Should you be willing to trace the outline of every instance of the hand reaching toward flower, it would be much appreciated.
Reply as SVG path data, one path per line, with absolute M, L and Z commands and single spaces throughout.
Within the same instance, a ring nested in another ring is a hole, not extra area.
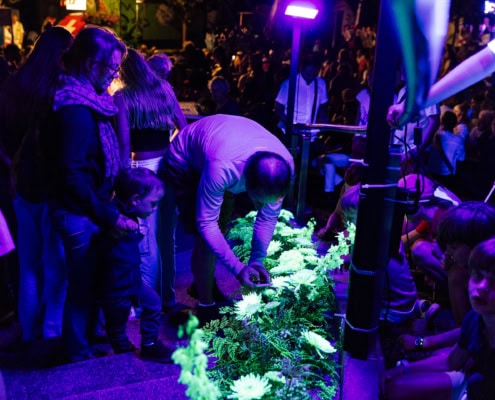
M 251 264 L 244 267 L 240 272 L 237 277 L 243 286 L 252 287 L 262 287 L 270 285 L 270 278 L 269 274 L 264 267 L 258 264 Z

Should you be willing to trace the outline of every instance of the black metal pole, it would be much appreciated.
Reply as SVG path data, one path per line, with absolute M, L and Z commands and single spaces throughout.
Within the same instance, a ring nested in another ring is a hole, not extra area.
M 298 137 L 294 131 L 294 119 L 296 90 L 296 80 L 298 72 L 301 37 L 301 23 L 296 17 L 293 22 L 292 33 L 291 55 L 289 83 L 288 98 L 286 124 L 286 145 L 290 144 L 290 151 L 297 163 L 298 156 L 297 151 Z M 294 204 L 295 202 L 295 181 L 293 181 L 289 192 L 287 196 L 290 208 L 295 208 Z
M 366 359 L 375 352 L 377 340 L 379 315 L 381 305 L 384 271 L 388 263 L 390 238 L 395 203 L 386 199 L 395 199 L 396 185 L 399 173 L 400 153 L 391 152 L 389 148 L 390 136 L 390 128 L 386 121 L 387 108 L 392 105 L 399 52 L 391 24 L 391 15 L 387 9 L 388 0 L 381 0 L 380 8 L 369 117 L 367 132 L 367 148 L 365 161 L 368 165 L 367 174 L 362 186 L 357 221 L 357 230 L 351 264 L 346 321 L 344 332 L 344 348 L 353 358 Z

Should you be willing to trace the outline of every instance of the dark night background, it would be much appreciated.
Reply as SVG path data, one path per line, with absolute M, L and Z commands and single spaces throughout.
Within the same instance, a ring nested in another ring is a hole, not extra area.
M 65 9 L 59 6 L 60 0 L 0 0 L 1 5 L 17 8 L 21 11 L 21 19 L 27 32 L 31 30 L 39 32 L 41 23 L 46 16 L 50 14 L 60 18 L 64 17 Z M 238 12 L 243 11 L 252 11 L 262 8 L 268 9 L 279 0 L 205 0 L 201 6 L 205 9 L 218 9 L 221 13 L 223 25 L 228 26 L 238 22 Z M 321 38 L 322 42 L 329 41 L 333 33 L 333 24 L 332 7 L 335 3 L 330 0 L 321 0 L 322 10 L 316 22 L 311 28 L 306 30 L 306 41 L 312 41 L 316 38 Z M 483 14 L 483 7 L 484 1 L 478 0 L 451 0 L 451 16 L 463 16 L 466 23 L 476 25 L 481 22 Z M 380 0 L 362 0 L 361 25 L 377 25 Z M 290 28 L 277 23 L 273 35 L 285 37 Z M 348 0 L 350 7 L 355 11 L 360 0 Z M 146 2 L 160 3 L 160 0 L 149 0 Z M 280 4 L 286 1 L 280 0 Z

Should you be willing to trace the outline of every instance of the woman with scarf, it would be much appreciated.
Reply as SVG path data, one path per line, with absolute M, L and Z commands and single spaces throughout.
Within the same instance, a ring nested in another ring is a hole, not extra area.
M 80 31 L 64 59 L 66 74 L 61 76 L 60 85 L 55 94 L 53 107 L 55 127 L 53 134 L 52 156 L 56 188 L 55 198 L 52 210 L 54 223 L 63 238 L 68 274 L 68 285 L 63 324 L 63 335 L 67 361 L 72 362 L 85 360 L 92 357 L 88 336 L 93 330 L 98 316 L 95 295 L 95 270 L 97 255 L 93 240 L 100 229 L 113 230 L 115 235 L 123 235 L 138 228 L 134 221 L 123 216 L 111 201 L 113 181 L 120 167 L 119 146 L 111 123 L 117 112 L 117 108 L 107 90 L 113 79 L 117 77 L 121 62 L 126 53 L 126 46 L 114 33 L 103 28 L 91 26 Z

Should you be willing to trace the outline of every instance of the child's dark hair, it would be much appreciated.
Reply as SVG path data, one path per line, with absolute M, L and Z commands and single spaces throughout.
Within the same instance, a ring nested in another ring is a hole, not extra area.
M 146 168 L 138 167 L 136 168 L 124 168 L 120 170 L 115 179 L 114 184 L 114 189 L 115 195 L 120 201 L 125 202 L 129 200 L 133 195 L 137 195 L 141 198 L 145 197 L 158 187 L 163 188 L 163 183 L 154 172 Z
M 438 226 L 437 242 L 443 251 L 448 244 L 459 242 L 467 245 L 473 247 L 479 243 L 495 235 L 495 208 L 483 202 L 469 201 L 452 208 L 445 213 Z
M 288 193 L 290 186 L 292 172 L 289 163 L 279 155 L 275 153 L 261 151 L 253 154 L 247 161 L 244 173 L 246 177 L 246 188 L 249 193 L 255 196 L 284 196 Z
M 443 126 L 444 130 L 448 131 L 449 132 L 453 132 L 454 129 L 457 124 L 457 117 L 455 113 L 451 111 L 445 111 L 442 116 L 441 119 L 441 123 Z
M 474 272 L 482 271 L 486 271 L 494 275 L 495 275 L 495 237 L 493 237 L 480 243 L 471 251 L 468 262 L 469 272 L 470 274 Z

